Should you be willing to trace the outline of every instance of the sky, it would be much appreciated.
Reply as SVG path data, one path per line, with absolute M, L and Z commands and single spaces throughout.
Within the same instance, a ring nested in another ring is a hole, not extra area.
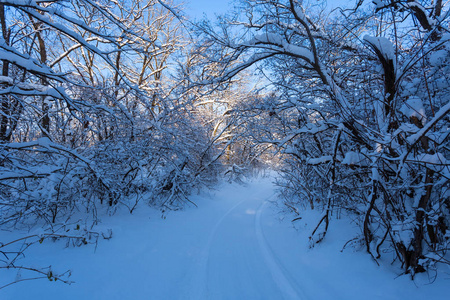
M 233 0 L 179 0 L 178 2 L 184 3 L 186 10 L 185 12 L 191 17 L 198 19 L 202 18 L 205 13 L 207 17 L 212 20 L 215 19 L 215 14 L 223 14 L 228 10 L 232 8 Z M 353 5 L 357 2 L 353 0 L 328 0 L 327 7 L 330 10 L 340 5 L 343 6 Z
M 184 2 L 187 9 L 187 14 L 195 18 L 202 18 L 204 13 L 210 19 L 215 18 L 215 14 L 220 14 L 224 13 L 233 6 L 231 4 L 232 0 L 185 0 Z

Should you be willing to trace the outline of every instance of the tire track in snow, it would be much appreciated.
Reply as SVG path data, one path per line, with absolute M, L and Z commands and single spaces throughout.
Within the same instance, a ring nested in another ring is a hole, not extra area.
M 197 267 L 195 268 L 193 276 L 193 287 L 191 287 L 191 291 L 193 291 L 193 293 L 189 299 L 206 299 L 207 284 L 208 280 L 207 281 L 208 264 L 210 253 L 211 246 L 218 229 L 228 215 L 232 213 L 236 208 L 247 200 L 244 198 L 229 209 L 219 220 L 214 226 L 209 236 L 206 244 L 203 248 L 200 254 L 200 260 Z
M 291 277 L 278 260 L 274 254 L 264 235 L 262 228 L 261 220 L 262 212 L 264 208 L 268 202 L 275 194 L 265 200 L 260 206 L 256 214 L 255 221 L 255 230 L 257 239 L 262 253 L 265 261 L 269 269 L 273 279 L 285 299 L 307 299 L 307 298 L 303 291 L 297 287 L 295 282 L 288 277 Z

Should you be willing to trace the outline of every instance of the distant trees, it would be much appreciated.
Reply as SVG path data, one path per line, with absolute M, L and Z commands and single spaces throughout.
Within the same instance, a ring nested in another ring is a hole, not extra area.
M 440 1 L 433 4 L 417 1 L 390 2 L 378 1 L 373 5 L 363 5 L 359 1 L 354 8 L 334 10 L 332 14 L 323 9 L 322 2 L 307 3 L 294 0 L 281 1 L 242 1 L 240 6 L 241 18 L 225 20 L 218 31 L 206 26 L 201 27 L 205 39 L 212 49 L 226 49 L 211 55 L 210 60 L 218 64 L 220 77 L 212 81 L 228 81 L 238 73 L 252 66 L 260 66 L 270 82 L 272 91 L 277 97 L 266 97 L 265 113 L 277 119 L 270 128 L 273 139 L 259 139 L 277 147 L 283 153 L 284 163 L 281 183 L 288 207 L 305 204 L 323 207 L 325 213 L 310 237 L 313 243 L 324 239 L 333 211 L 344 209 L 358 215 L 365 250 L 376 260 L 380 257 L 382 248 L 389 245 L 408 272 L 414 274 L 434 265 L 436 261 L 445 262 L 444 255 L 448 250 L 448 227 L 450 223 L 449 176 L 449 71 L 448 12 Z

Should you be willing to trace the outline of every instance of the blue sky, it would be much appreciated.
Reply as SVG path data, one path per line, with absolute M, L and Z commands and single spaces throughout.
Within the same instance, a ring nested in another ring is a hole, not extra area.
M 221 14 L 227 12 L 232 6 L 233 0 L 178 0 L 178 2 L 184 3 L 184 7 L 186 7 L 186 13 L 190 16 L 196 18 L 202 18 L 205 13 L 209 19 L 215 19 L 215 14 Z M 343 6 L 349 6 L 353 7 L 357 1 L 349 0 L 328 0 L 327 9 L 331 10 L 332 9 L 340 5 Z
M 214 14 L 218 14 L 225 13 L 230 7 L 231 9 L 231 4 L 232 0 L 185 0 L 184 2 L 187 9 L 187 14 L 195 18 L 199 18 L 203 17 L 204 12 L 208 18 L 214 18 Z

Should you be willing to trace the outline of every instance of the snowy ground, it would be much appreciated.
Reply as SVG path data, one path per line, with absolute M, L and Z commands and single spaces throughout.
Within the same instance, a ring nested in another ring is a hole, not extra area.
M 270 177 L 253 181 L 245 185 L 223 184 L 217 191 L 195 197 L 198 208 L 192 207 L 180 212 L 170 212 L 166 219 L 162 219 L 159 212 L 142 205 L 132 216 L 126 211 L 102 218 L 102 228 L 112 228 L 114 235 L 113 239 L 100 241 L 95 252 L 93 245 L 65 248 L 63 242 L 46 242 L 35 245 L 21 262 L 41 266 L 52 265 L 54 270 L 72 269 L 71 285 L 45 280 L 28 281 L 12 285 L 0 291 L 0 300 L 38 299 L 446 299 L 450 293 L 450 268 L 442 267 L 436 281 L 430 286 L 428 277 L 435 274 L 421 274 L 412 282 L 408 276 L 398 276 L 398 266 L 390 266 L 388 261 L 379 267 L 363 252 L 357 252 L 351 247 L 341 252 L 343 245 L 354 236 L 355 227 L 342 220 L 334 220 L 325 241 L 310 250 L 307 238 L 318 217 L 316 213 L 306 212 L 294 229 L 289 218 L 283 218 L 272 204 L 274 189 Z M 0 286 L 14 279 L 14 272 L 2 270 L 0 274 Z M 13 236 L 0 231 L 0 240 L 5 241 Z

